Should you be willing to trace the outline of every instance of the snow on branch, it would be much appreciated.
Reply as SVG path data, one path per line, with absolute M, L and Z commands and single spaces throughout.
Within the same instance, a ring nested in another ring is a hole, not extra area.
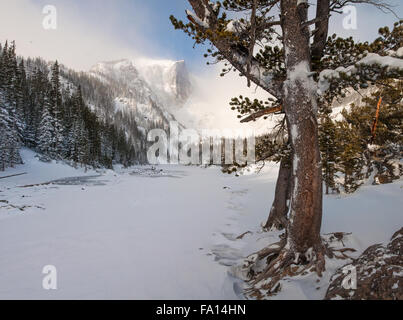
M 201 27 L 208 29 L 209 27 L 209 25 L 207 21 L 206 20 L 208 19 L 201 20 L 197 15 L 192 12 L 188 10 L 186 10 L 186 13 L 189 19 L 190 20 L 194 23 L 200 26 Z M 207 18 L 210 15 L 206 15 Z
M 234 19 L 234 20 L 229 21 L 226 27 L 226 31 L 231 32 L 235 34 L 238 34 L 247 29 L 247 23 L 243 22 L 242 21 L 238 19 Z
M 403 47 L 398 49 L 395 53 L 391 53 L 397 57 L 387 56 L 381 56 L 375 53 L 369 53 L 363 58 L 353 65 L 346 67 L 340 67 L 334 70 L 330 69 L 326 69 L 322 71 L 319 75 L 318 88 L 318 94 L 321 95 L 325 94 L 327 90 L 329 90 L 332 80 L 340 79 L 343 74 L 349 77 L 359 73 L 362 68 L 371 67 L 376 67 L 380 68 L 385 69 L 387 73 L 391 74 L 395 72 L 403 72 Z
M 379 65 L 382 67 L 387 67 L 390 71 L 390 69 L 403 70 L 403 59 L 399 58 L 395 58 L 390 56 L 379 56 L 378 54 L 372 53 L 368 53 L 367 56 L 360 60 L 357 64 L 360 65 L 375 65 L 373 64 Z M 401 51 L 403 47 L 399 49 Z

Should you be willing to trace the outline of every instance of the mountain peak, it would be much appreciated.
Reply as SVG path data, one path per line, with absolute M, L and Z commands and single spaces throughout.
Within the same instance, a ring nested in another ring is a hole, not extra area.
M 134 63 L 131 60 L 127 59 L 119 59 L 121 60 L 108 61 L 104 61 L 100 62 L 93 66 L 90 70 L 90 72 L 98 72 L 102 73 L 109 72 L 113 70 L 123 70 L 128 68 L 133 69 L 135 69 Z
M 191 93 L 191 87 L 190 76 L 184 60 L 175 61 L 171 60 L 162 60 L 138 59 L 135 64 L 138 71 L 148 84 L 158 96 L 168 104 L 177 107 L 183 105 L 189 97 Z

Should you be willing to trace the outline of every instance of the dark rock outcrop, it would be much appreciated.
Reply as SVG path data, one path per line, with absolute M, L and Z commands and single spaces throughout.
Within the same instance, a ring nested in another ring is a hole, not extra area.
M 386 247 L 379 244 L 369 247 L 359 258 L 337 270 L 331 279 L 329 287 L 326 294 L 325 299 L 372 300 L 399 300 L 403 299 L 403 228 L 394 234 L 390 242 Z M 356 289 L 352 288 L 351 282 L 350 285 L 343 284 L 343 280 L 347 277 L 348 273 L 346 270 L 353 270 L 353 267 L 356 273 Z

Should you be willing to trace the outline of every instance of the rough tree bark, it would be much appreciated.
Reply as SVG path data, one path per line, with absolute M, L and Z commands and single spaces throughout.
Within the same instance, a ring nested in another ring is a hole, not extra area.
M 282 223 L 287 221 L 287 214 L 289 209 L 286 203 L 290 198 L 285 190 L 290 190 L 292 187 L 291 175 L 287 175 L 288 168 L 281 163 L 276 186 L 276 192 L 266 225 L 263 227 L 267 230 L 274 229 L 282 230 L 287 224 Z M 311 48 L 311 55 L 312 59 L 317 61 L 322 58 L 328 35 L 328 30 L 330 7 L 330 0 L 317 0 L 316 16 L 315 21 L 315 30 L 313 42 Z
M 291 179 L 291 167 L 288 158 L 283 158 L 280 163 L 280 167 L 276 184 L 275 191 L 275 195 L 268 219 L 264 227 L 265 230 L 270 230 L 274 229 L 281 230 L 287 227 L 287 222 L 288 202 L 290 199 L 291 193 L 290 195 L 291 187 L 290 183 Z
M 311 260 L 313 254 L 322 261 L 322 249 L 320 232 L 322 217 L 322 186 L 321 165 L 318 136 L 317 109 L 317 101 L 313 81 L 309 77 L 311 62 L 309 35 L 308 27 L 302 28 L 303 23 L 307 21 L 308 6 L 307 2 L 291 0 L 281 0 L 282 26 L 285 51 L 285 62 L 287 73 L 287 80 L 284 85 L 284 97 L 283 102 L 291 134 L 291 144 L 293 157 L 292 162 L 292 174 L 293 186 L 287 240 L 291 250 L 299 259 Z M 324 265 L 318 268 L 323 269 Z
M 266 291 L 268 295 L 274 294 L 280 287 L 279 282 L 283 277 L 302 273 L 304 270 L 315 271 L 320 277 L 325 268 L 325 253 L 332 257 L 332 252 L 322 244 L 320 233 L 322 218 L 322 172 L 319 146 L 317 112 L 317 100 L 314 81 L 310 78 L 311 70 L 310 34 L 307 26 L 303 26 L 307 20 L 308 6 L 307 1 L 285 0 L 281 0 L 281 23 L 285 53 L 285 64 L 287 72 L 287 77 L 283 87 L 283 106 L 286 116 L 292 151 L 291 189 L 291 196 L 287 227 L 284 239 L 249 257 L 243 267 L 244 272 L 252 273 L 252 280 L 249 295 L 258 298 L 262 297 L 262 290 Z M 257 261 L 267 260 L 267 268 L 255 277 L 253 267 Z

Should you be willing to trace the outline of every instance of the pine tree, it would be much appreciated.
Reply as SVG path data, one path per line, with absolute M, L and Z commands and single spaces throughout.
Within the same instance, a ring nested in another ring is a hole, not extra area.
M 55 153 L 54 146 L 54 129 L 53 125 L 54 123 L 53 118 L 51 113 L 52 103 L 47 95 L 45 97 L 41 117 L 38 130 L 38 150 L 42 153 L 48 156 L 53 157 L 55 156 L 54 151 Z
M 363 183 L 364 175 L 362 171 L 365 164 L 363 153 L 364 153 L 364 149 L 361 137 L 357 129 L 345 121 L 342 121 L 337 123 L 337 134 L 341 150 L 340 158 L 338 162 L 339 169 L 344 175 L 344 180 L 343 185 L 345 193 L 349 193 L 353 192 Z
M 320 116 L 319 135 L 320 151 L 321 149 L 322 160 L 323 180 L 325 184 L 326 190 L 326 194 L 329 194 L 330 189 L 333 193 L 338 191 L 335 181 L 336 171 L 336 163 L 338 156 L 338 147 L 336 139 L 336 125 L 332 120 L 330 116 L 330 112 L 326 112 Z
M 2 127 L 1 129 L 3 138 L 2 139 L 2 149 L 4 150 L 2 156 L 3 167 L 8 166 L 13 166 L 22 162 L 19 151 L 21 145 L 20 141 L 22 126 L 22 120 L 18 117 L 17 104 L 17 99 L 14 88 L 17 76 L 17 63 L 15 53 L 15 43 L 13 42 L 10 48 L 7 43 L 1 53 L 0 59 L 1 63 L 0 74 L 1 79 L 0 96 L 0 108 L 2 109 L 1 116 Z
M 10 139 L 9 116 L 5 104 L 5 100 L 0 90 L 0 171 L 4 171 L 6 167 L 8 167 L 10 160 L 10 148 L 9 150 L 10 143 Z
M 57 60 L 52 67 L 51 78 L 51 88 L 50 93 L 51 111 L 53 129 L 52 142 L 52 147 L 54 155 L 58 155 L 60 156 L 63 152 L 63 135 L 64 137 L 63 128 L 63 110 L 61 93 L 60 74 L 59 65 Z
M 403 141 L 401 132 L 403 132 L 403 103 L 402 80 L 387 80 L 382 83 L 381 89 L 377 90 L 369 97 L 363 99 L 362 105 L 352 105 L 349 111 L 343 111 L 344 124 L 342 130 L 346 130 L 353 136 L 352 141 L 355 145 L 348 146 L 350 153 L 345 152 L 344 156 L 349 155 L 347 162 L 345 157 L 343 158 L 344 164 L 349 164 L 350 167 L 348 171 L 356 174 L 348 175 L 350 183 L 354 186 L 349 190 L 354 191 L 361 182 L 362 175 L 369 179 L 369 173 L 376 169 L 375 180 L 379 182 L 389 182 L 400 177 L 402 169 L 399 163 L 403 153 L 402 149 Z M 380 105 L 379 116 L 374 127 L 378 104 Z M 360 167 L 363 171 L 365 166 L 367 172 L 359 173 Z M 353 154 L 352 148 L 357 152 L 354 156 L 354 161 L 352 160 Z M 348 132 L 342 132 L 345 136 Z M 341 139 L 340 143 L 344 143 Z

